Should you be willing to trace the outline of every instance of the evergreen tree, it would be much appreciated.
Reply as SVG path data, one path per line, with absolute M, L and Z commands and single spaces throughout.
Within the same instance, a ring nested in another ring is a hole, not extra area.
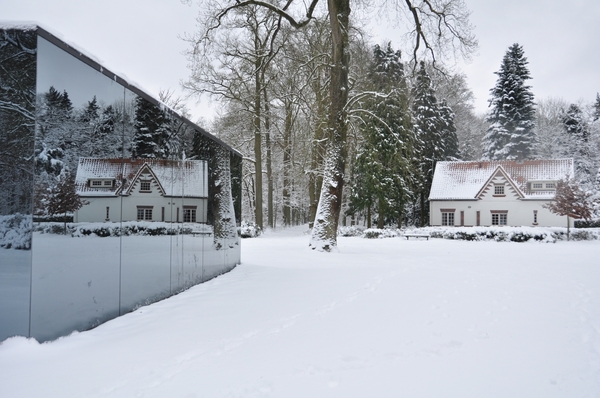
M 404 207 L 411 194 L 412 176 L 410 162 L 413 157 L 413 141 L 411 135 L 406 83 L 400 51 L 394 51 L 389 44 L 385 50 L 376 45 L 373 54 L 373 64 L 368 77 L 373 90 L 378 93 L 388 93 L 383 96 L 377 95 L 365 105 L 368 114 L 361 119 L 365 126 L 362 130 L 363 144 L 355 162 L 350 200 L 352 213 L 358 210 L 366 210 L 369 227 L 371 218 L 371 209 L 376 207 L 378 216 L 378 228 L 382 228 L 387 220 L 395 219 L 400 226 Z
M 135 114 L 134 135 L 132 153 L 132 158 L 167 158 L 169 155 L 167 146 L 169 134 L 169 127 L 170 123 L 168 118 L 165 114 L 159 107 L 140 97 L 136 98 Z
M 575 165 L 575 172 L 578 179 L 585 184 L 593 183 L 595 176 L 594 163 L 591 157 L 589 144 L 590 134 L 589 127 L 586 121 L 583 113 L 579 106 L 571 104 L 564 114 L 562 120 L 566 133 L 564 149 L 564 155 L 568 157 L 573 157 Z
M 518 44 L 513 44 L 505 54 L 499 71 L 495 73 L 499 76 L 495 86 L 490 90 L 492 97 L 490 101 L 491 111 L 487 118 L 490 126 L 484 138 L 484 158 L 494 160 L 519 160 L 531 158 L 535 155 L 534 150 L 536 142 L 536 136 L 534 130 L 534 120 L 535 116 L 534 97 L 530 89 L 524 82 L 531 78 L 527 65 L 527 60 L 524 56 L 523 48 Z
M 443 123 L 441 132 L 444 149 L 444 160 L 452 161 L 460 159 L 461 157 L 459 149 L 459 142 L 454 121 L 455 119 L 455 115 L 451 108 L 447 105 L 446 100 L 442 100 L 439 108 L 441 119 Z
M 54 178 L 59 175 L 65 165 L 69 166 L 71 162 L 67 155 L 72 147 L 76 145 L 75 140 L 77 137 L 77 128 L 75 118 L 73 118 L 73 107 L 70 98 L 65 90 L 61 93 L 51 86 L 48 91 L 41 96 L 41 102 L 38 107 L 38 122 L 36 132 L 35 152 L 36 160 L 35 159 L 36 174 L 41 177 L 50 176 L 49 178 Z
M 593 120 L 595 121 L 599 119 L 600 119 L 600 94 L 598 93 L 597 93 L 595 102 L 593 105 Z
M 429 210 L 426 203 L 430 190 L 436 161 L 447 159 L 444 144 L 443 134 L 445 123 L 436 98 L 434 89 L 425 67 L 425 63 L 421 62 L 416 78 L 416 82 L 412 92 L 413 100 L 412 111 L 414 123 L 414 134 L 418 143 L 418 152 L 420 176 L 417 178 L 420 182 L 418 211 L 420 225 L 424 226 L 428 219 Z
M 89 100 L 87 104 L 83 109 L 80 119 L 81 122 L 90 124 L 96 122 L 99 116 L 100 107 L 97 102 L 95 94 L 90 102 Z

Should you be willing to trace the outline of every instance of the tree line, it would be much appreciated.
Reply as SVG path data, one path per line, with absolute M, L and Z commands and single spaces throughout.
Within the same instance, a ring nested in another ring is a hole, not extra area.
M 597 149 L 597 126 L 579 106 L 583 123 L 568 122 L 567 117 L 577 117 L 576 105 L 564 107 L 558 120 L 539 114 L 545 107 L 542 101 L 538 107 L 526 82 L 530 77 L 522 46 L 515 44 L 509 48 L 500 67 L 497 84 L 491 91 L 490 110 L 487 115 L 475 114 L 472 103 L 473 97 L 463 74 L 450 72 L 439 63 L 454 38 L 467 53 L 476 42 L 469 32 L 465 13 L 451 22 L 460 27 L 454 34 L 423 25 L 433 16 L 445 14 L 429 2 L 405 3 L 413 18 L 407 25 L 415 27 L 413 51 L 406 59 L 389 45 L 373 45 L 361 29 L 345 19 L 332 20 L 332 4 L 321 15 L 309 7 L 294 14 L 293 1 L 279 2 L 248 1 L 205 4 L 197 34 L 189 36 L 191 76 L 183 85 L 194 95 L 210 94 L 222 107 L 211 130 L 244 154 L 243 192 L 244 218 L 253 220 L 261 228 L 310 222 L 323 250 L 335 245 L 331 237 L 339 219 L 343 224 L 360 223 L 367 225 L 426 225 L 428 218 L 428 199 L 435 163 L 442 160 L 511 159 L 554 157 L 575 157 L 578 176 L 587 167 L 587 181 L 595 181 L 598 168 L 597 150 L 581 153 L 583 140 Z M 562 137 L 551 145 L 546 138 L 549 123 Z M 347 17 L 349 1 L 340 1 L 337 16 Z M 431 32 L 443 38 L 437 47 L 431 44 Z M 423 14 L 423 5 L 440 13 Z M 342 33 L 337 32 L 339 23 L 346 24 Z M 447 7 L 457 6 L 456 2 L 444 1 Z M 396 10 L 403 6 L 392 2 Z

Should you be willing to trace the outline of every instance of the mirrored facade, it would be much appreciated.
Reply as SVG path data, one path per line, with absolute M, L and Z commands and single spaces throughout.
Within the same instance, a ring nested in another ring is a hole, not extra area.
M 0 341 L 15 335 L 35 337 L 38 341 L 48 341 L 77 330 L 86 330 L 140 306 L 160 300 L 232 269 L 241 259 L 237 224 L 241 218 L 241 157 L 239 153 L 41 28 L 19 26 L 0 29 L 1 90 L 0 95 L 0 285 Z

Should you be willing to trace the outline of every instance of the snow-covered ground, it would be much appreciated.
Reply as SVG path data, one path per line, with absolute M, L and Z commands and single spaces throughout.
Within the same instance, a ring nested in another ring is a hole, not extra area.
M 296 228 L 242 241 L 242 264 L 229 273 L 163 301 L 108 322 L 94 329 L 44 344 L 26 338 L 11 338 L 0 345 L 0 397 L 446 397 L 600 397 L 600 244 L 597 240 L 548 243 L 479 242 L 391 238 L 385 239 L 339 238 L 340 253 L 324 253 L 308 250 L 308 237 Z

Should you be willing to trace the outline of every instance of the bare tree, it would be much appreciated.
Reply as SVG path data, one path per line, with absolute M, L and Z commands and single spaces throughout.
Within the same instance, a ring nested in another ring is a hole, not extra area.
M 342 195 L 344 187 L 347 151 L 349 72 L 350 59 L 349 36 L 351 6 L 351 0 L 327 0 L 327 10 L 331 32 L 331 42 L 329 112 L 328 123 L 329 137 L 322 188 L 310 244 L 312 248 L 322 251 L 330 251 L 337 246 L 337 227 L 342 204 Z M 468 21 L 468 14 L 462 0 L 405 0 L 401 2 L 397 0 L 389 3 L 392 7 L 409 18 L 411 27 L 409 34 L 413 38 L 412 55 L 414 64 L 420 56 L 430 56 L 434 63 L 449 51 L 466 55 L 477 45 L 471 33 Z M 215 14 L 211 30 L 216 29 L 221 25 L 226 16 L 242 8 L 258 6 L 266 9 L 284 19 L 293 27 L 300 28 L 307 25 L 314 19 L 318 3 L 325 0 L 312 0 L 308 3 L 294 0 L 288 0 L 281 6 L 276 3 L 259 0 L 230 0 Z
M 567 216 L 567 234 L 568 240 L 570 235 L 570 218 L 579 219 L 584 219 L 589 220 L 592 215 L 593 204 L 590 199 L 592 195 L 588 192 L 583 191 L 576 180 L 567 177 L 558 181 L 557 183 L 555 196 L 552 202 L 543 206 L 553 213 L 562 216 Z
M 187 53 L 191 63 L 192 75 L 184 85 L 191 93 L 199 95 L 205 93 L 224 99 L 229 102 L 242 104 L 242 110 L 250 113 L 251 123 L 250 131 L 254 134 L 254 151 L 255 217 L 256 223 L 263 229 L 263 177 L 262 142 L 270 127 L 267 91 L 268 79 L 267 68 L 279 49 L 278 36 L 281 26 L 281 17 L 266 10 L 262 7 L 250 5 L 246 7 L 229 7 L 225 14 L 217 2 L 208 2 L 206 5 L 207 15 L 198 19 L 202 29 L 197 35 L 187 38 L 193 48 Z M 268 209 L 272 209 L 271 202 Z

